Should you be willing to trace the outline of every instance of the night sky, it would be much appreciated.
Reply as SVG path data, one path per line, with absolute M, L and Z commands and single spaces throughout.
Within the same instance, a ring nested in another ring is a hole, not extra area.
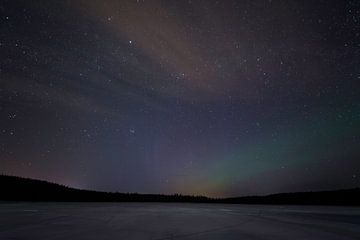
M 236 1 L 153 1 L 147 0 L 119 1 L 33 1 L 1 0 L 0 8 L 0 173 L 46 180 L 80 188 L 110 191 L 150 193 L 175 193 L 217 196 L 235 196 L 294 191 L 325 190 L 360 186 L 360 1 L 299 1 L 279 0 L 256 1 L 252 0 Z

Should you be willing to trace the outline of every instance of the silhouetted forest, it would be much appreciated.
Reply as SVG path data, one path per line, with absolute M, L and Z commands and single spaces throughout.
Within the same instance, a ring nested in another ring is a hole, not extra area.
M 76 189 L 57 184 L 39 180 L 10 176 L 0 175 L 0 200 L 5 201 L 64 201 L 95 202 L 171 202 L 209 202 L 213 200 L 200 196 L 187 196 L 175 194 L 175 195 L 148 194 L 126 193 L 121 193 L 105 192 L 85 190 Z
M 264 196 L 253 196 L 229 198 L 210 198 L 202 196 L 189 196 L 176 194 L 174 195 L 150 194 L 126 193 L 117 193 L 82 190 L 71 188 L 61 185 L 44 181 L 11 176 L 0 175 L 0 201 L 38 201 L 93 202 L 182 202 L 205 203 L 219 203 L 242 204 L 281 204 L 285 205 L 289 204 L 308 205 L 360 205 L 360 188 L 342 190 L 314 192 L 283 193 Z
M 355 188 L 353 189 L 349 189 L 329 191 L 305 192 L 283 193 L 275 194 L 264 196 L 253 196 L 239 197 L 223 199 L 221 201 L 225 203 L 257 204 L 263 204 L 286 205 L 334 205 L 353 206 L 360 205 L 360 188 Z

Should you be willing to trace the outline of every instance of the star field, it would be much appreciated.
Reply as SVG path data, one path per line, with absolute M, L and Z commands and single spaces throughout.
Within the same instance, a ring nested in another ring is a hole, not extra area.
M 285 1 L 277 0 L 255 1 L 33 1 L 3 0 L 0 4 L 0 173 L 47 180 L 75 187 L 110 191 L 152 193 L 176 193 L 215 196 L 229 196 L 358 187 L 360 182 L 360 1 Z

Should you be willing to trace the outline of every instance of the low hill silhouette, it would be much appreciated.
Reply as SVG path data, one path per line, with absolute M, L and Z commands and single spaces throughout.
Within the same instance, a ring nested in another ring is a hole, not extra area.
M 72 188 L 58 184 L 45 181 L 19 177 L 13 176 L 0 175 L 0 201 L 66 201 L 73 202 L 71 201 L 88 202 L 209 202 L 214 200 L 201 196 L 186 196 L 177 194 L 173 195 L 151 194 L 126 193 L 106 192 L 83 190 Z
M 308 192 L 284 193 L 275 194 L 264 196 L 252 196 L 228 198 L 210 198 L 202 196 L 189 196 L 176 194 L 174 195 L 150 194 L 126 193 L 119 193 L 82 190 L 68 187 L 54 183 L 44 181 L 12 176 L 0 175 L 0 201 L 43 201 L 76 202 L 182 202 L 205 203 L 218 203 L 241 204 L 270 204 L 293 205 L 336 205 L 353 206 L 360 205 L 360 188 L 330 191 Z
M 355 188 L 353 189 L 348 189 L 328 191 L 306 192 L 283 193 L 273 194 L 265 196 L 251 196 L 230 198 L 222 199 L 222 202 L 227 203 L 255 204 L 263 204 L 286 205 L 331 205 L 354 206 L 360 206 L 360 188 Z

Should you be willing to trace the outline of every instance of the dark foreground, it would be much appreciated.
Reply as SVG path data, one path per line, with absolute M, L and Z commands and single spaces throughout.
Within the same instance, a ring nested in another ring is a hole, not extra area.
M 8 240 L 27 240 L 77 239 L 210 239 L 277 239 L 325 239 L 329 240 L 336 239 L 360 239 L 360 208 L 340 207 L 294 206 L 226 205 L 218 204 L 164 203 L 0 203 L 0 240 Z

